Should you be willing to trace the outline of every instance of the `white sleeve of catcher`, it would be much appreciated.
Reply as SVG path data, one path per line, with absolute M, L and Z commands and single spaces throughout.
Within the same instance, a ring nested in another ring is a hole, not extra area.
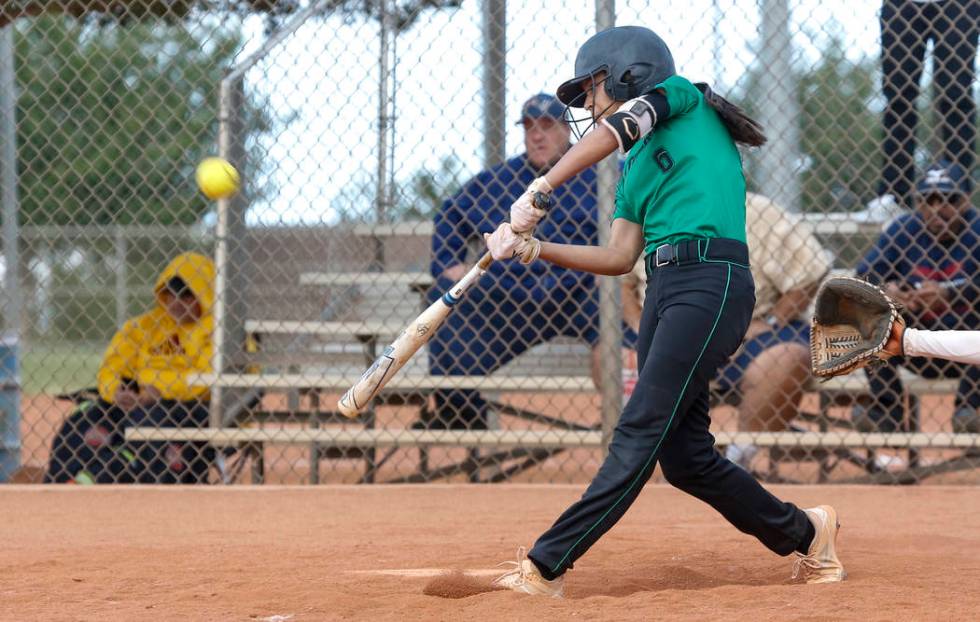
M 980 364 L 980 331 L 959 331 L 955 330 L 939 331 L 920 330 L 908 328 L 904 331 L 903 344 L 906 356 L 918 356 L 935 357 L 961 363 L 974 364 Z

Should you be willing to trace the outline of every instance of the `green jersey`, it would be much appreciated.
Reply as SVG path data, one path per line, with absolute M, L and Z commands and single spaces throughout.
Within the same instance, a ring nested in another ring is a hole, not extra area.
M 659 120 L 654 128 L 629 151 L 617 189 L 614 218 L 622 218 L 642 226 L 646 253 L 663 244 L 698 238 L 728 238 L 745 242 L 745 183 L 740 155 L 722 120 L 695 86 L 685 78 L 674 75 L 655 87 L 665 92 L 669 108 L 669 118 Z

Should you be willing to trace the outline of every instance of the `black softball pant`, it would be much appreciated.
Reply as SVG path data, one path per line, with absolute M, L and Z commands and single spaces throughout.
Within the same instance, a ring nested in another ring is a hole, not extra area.
M 565 511 L 529 552 L 529 558 L 556 575 L 564 572 L 624 515 L 659 462 L 668 483 L 710 504 L 740 531 L 753 535 L 772 551 L 785 556 L 797 549 L 807 533 L 808 518 L 795 505 L 780 501 L 764 489 L 749 473 L 725 459 L 714 449 L 714 438 L 709 432 L 709 383 L 719 367 L 737 350 L 750 321 L 754 304 L 754 285 L 749 268 L 731 262 L 708 262 L 652 269 L 640 329 L 638 355 L 641 372 L 634 393 L 626 405 L 611 440 L 608 455 L 582 498 Z

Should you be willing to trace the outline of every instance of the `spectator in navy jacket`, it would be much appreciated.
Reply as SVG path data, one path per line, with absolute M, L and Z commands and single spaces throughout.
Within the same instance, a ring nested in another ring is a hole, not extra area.
M 593 276 L 538 261 L 523 266 L 519 261 L 495 262 L 484 277 L 471 289 L 429 343 L 430 373 L 446 375 L 488 375 L 530 348 L 559 335 L 580 339 L 593 347 L 593 376 L 596 368 L 596 344 L 598 340 L 598 310 L 597 289 Z M 483 233 L 491 233 L 509 217 L 509 208 L 534 179 L 546 173 L 570 146 L 570 129 L 564 118 L 564 106 L 554 97 L 541 93 L 524 102 L 519 122 L 523 127 L 526 152 L 477 174 L 454 196 L 447 200 L 435 217 L 432 251 L 431 273 L 438 280 L 430 295 L 432 301 L 464 275 L 477 255 L 467 256 L 468 242 L 474 242 L 480 254 L 484 250 Z M 589 168 L 553 193 L 554 205 L 535 233 L 540 240 L 561 243 L 598 244 L 595 168 Z M 476 391 L 436 391 L 434 419 L 421 424 L 434 428 L 479 429 L 486 428 L 487 403 Z
M 915 188 L 915 212 L 898 217 L 888 227 L 858 266 L 858 275 L 883 285 L 887 292 L 905 306 L 912 327 L 926 329 L 980 329 L 978 306 L 980 295 L 980 213 L 970 205 L 971 182 L 961 167 L 943 160 L 928 169 Z M 980 367 L 963 365 L 923 358 L 896 358 L 891 361 L 927 378 L 960 378 L 952 427 L 957 432 L 980 432 L 980 420 L 976 411 L 980 404 Z M 892 431 L 897 429 L 902 416 L 902 384 L 894 365 L 868 371 L 874 402 L 867 408 L 855 409 L 855 424 L 862 430 Z

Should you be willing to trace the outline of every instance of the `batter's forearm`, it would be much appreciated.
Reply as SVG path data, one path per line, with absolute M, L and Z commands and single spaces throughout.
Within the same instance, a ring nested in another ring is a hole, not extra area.
M 596 274 L 616 276 L 628 273 L 633 267 L 636 257 L 631 255 L 628 251 L 612 247 L 607 247 L 561 244 L 542 242 L 539 258 L 569 269 L 584 271 Z
M 971 364 L 980 364 L 980 331 L 933 331 L 908 328 L 904 331 L 903 341 L 905 356 L 917 356 L 936 357 L 955 362 Z
M 599 162 L 618 149 L 618 144 L 613 132 L 604 126 L 599 125 L 586 135 L 566 152 L 545 176 L 545 178 L 552 188 L 556 188 L 587 168 Z

